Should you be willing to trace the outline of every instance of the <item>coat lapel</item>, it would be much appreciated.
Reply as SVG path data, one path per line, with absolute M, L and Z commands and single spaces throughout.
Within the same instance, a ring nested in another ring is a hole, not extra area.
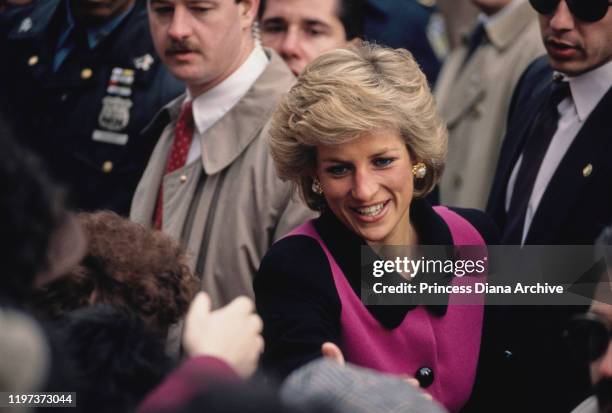
M 612 107 L 612 87 L 606 94 L 588 118 L 569 148 L 555 172 L 541 200 L 526 239 L 526 243 L 544 243 L 554 238 L 555 230 L 562 226 L 570 211 L 581 198 L 581 193 L 585 187 L 596 175 L 605 163 L 609 162 L 610 156 L 609 147 L 612 133 L 608 132 L 609 128 L 610 107 Z M 584 168 L 591 163 L 593 173 L 586 176 L 583 172 Z
M 446 120 L 449 129 L 453 129 L 456 124 L 464 118 L 470 115 L 479 102 L 483 100 L 485 96 L 484 84 L 480 79 L 479 71 L 469 69 L 473 65 L 483 64 L 482 62 L 474 61 L 470 61 L 465 69 L 461 71 L 454 85 L 448 86 L 461 90 L 461 93 L 454 93 L 447 97 L 446 101 L 443 108 L 441 108 L 442 115 Z M 459 72 L 463 57 L 463 53 L 454 63 L 457 70 Z M 475 56 L 475 60 L 481 60 L 482 56 Z
M 295 81 L 295 78 L 278 55 L 272 52 L 267 51 L 270 57 L 270 62 L 260 77 L 239 103 L 204 133 L 201 140 L 202 150 L 202 159 L 203 167 L 207 175 L 216 174 L 231 164 L 249 145 L 259 134 L 270 118 L 271 114 L 275 108 L 278 100 L 278 91 L 284 84 L 287 91 Z
M 519 157 L 525 141 L 537 115 L 550 94 L 551 86 L 551 80 L 536 83 L 535 87 L 530 83 L 525 84 L 521 89 L 533 88 L 530 94 L 528 91 L 526 96 L 520 97 L 514 105 L 514 116 L 511 111 L 510 117 L 509 127 L 501 149 L 498 165 L 493 187 L 491 193 L 487 210 L 493 217 L 498 225 L 502 227 L 505 220 L 505 201 L 508 182 L 513 169 Z

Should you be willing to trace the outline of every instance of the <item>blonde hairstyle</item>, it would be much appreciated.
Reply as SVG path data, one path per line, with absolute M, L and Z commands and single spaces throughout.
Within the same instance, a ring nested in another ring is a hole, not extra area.
M 357 138 L 361 135 L 384 129 L 396 130 L 404 139 L 413 163 L 422 162 L 428 166 L 427 175 L 422 179 L 415 180 L 415 196 L 419 197 L 428 194 L 438 181 L 443 170 L 447 145 L 447 130 L 436 111 L 434 100 L 425 77 L 410 53 L 403 49 L 391 49 L 363 42 L 358 45 L 352 45 L 323 54 L 308 65 L 298 79 L 297 83 L 282 100 L 272 118 L 270 134 L 270 149 L 279 177 L 292 182 L 311 209 L 321 210 L 324 204 L 322 197 L 311 190 L 316 163 L 316 146 L 342 144 Z

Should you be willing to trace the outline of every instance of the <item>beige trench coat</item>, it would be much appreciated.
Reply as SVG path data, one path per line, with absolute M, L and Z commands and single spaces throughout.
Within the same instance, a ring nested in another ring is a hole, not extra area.
M 163 231 L 183 242 L 190 255 L 190 267 L 202 278 L 202 289 L 210 294 L 214 308 L 223 305 L 240 294 L 253 297 L 252 280 L 266 251 L 273 242 L 314 215 L 301 201 L 292 199 L 289 185 L 280 181 L 276 175 L 267 145 L 268 121 L 279 99 L 294 84 L 295 78 L 277 54 L 267 50 L 270 60 L 268 66 L 245 96 L 220 120 L 207 130 L 201 140 L 202 158 L 164 177 L 163 173 L 172 143 L 174 127 L 184 95 L 171 102 L 166 108 L 171 120 L 165 127 L 136 191 L 131 207 L 131 219 L 150 226 L 152 222 L 158 191 L 163 178 Z
M 446 205 L 484 209 L 492 183 L 505 130 L 509 106 L 513 91 L 523 71 L 537 57 L 544 53 L 536 14 L 526 0 L 510 9 L 487 27 L 487 40 L 475 52 L 462 70 L 462 66 L 467 53 L 467 43 L 452 52 L 444 65 L 436 86 L 435 93 L 439 112 L 448 125 L 449 137 L 447 164 L 440 183 L 441 202 Z

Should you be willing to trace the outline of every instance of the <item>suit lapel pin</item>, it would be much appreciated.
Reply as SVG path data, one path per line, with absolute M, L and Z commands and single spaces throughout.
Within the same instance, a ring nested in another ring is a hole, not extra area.
M 590 176 L 593 170 L 593 167 L 591 163 L 589 163 L 583 168 L 582 173 L 585 178 Z
M 29 17 L 28 17 L 21 21 L 18 31 L 20 33 L 26 33 L 30 31 L 32 29 L 33 25 L 32 19 Z

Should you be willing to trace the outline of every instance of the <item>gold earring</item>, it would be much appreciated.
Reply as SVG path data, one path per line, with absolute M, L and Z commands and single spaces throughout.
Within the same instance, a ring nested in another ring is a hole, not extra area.
M 418 179 L 422 179 L 426 176 L 427 172 L 427 167 L 424 162 L 419 162 L 413 166 L 412 171 L 413 175 Z
M 322 195 L 323 193 L 323 189 L 321 184 L 319 180 L 315 177 L 313 180 L 311 188 L 314 193 L 318 195 Z

